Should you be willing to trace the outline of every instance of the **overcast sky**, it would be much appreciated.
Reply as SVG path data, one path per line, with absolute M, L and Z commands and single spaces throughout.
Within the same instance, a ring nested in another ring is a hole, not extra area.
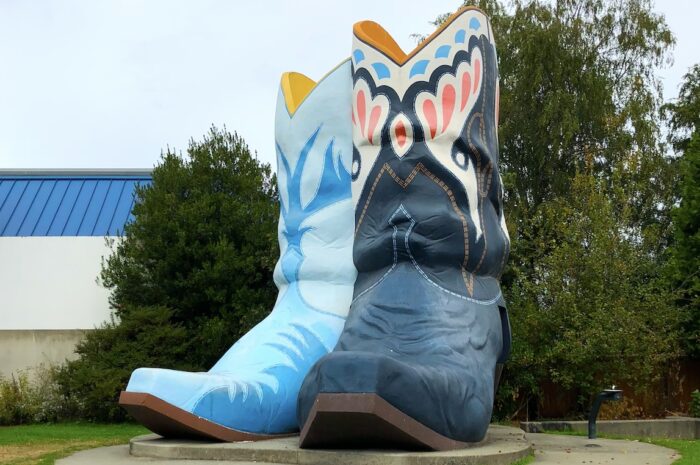
M 150 0 L 146 1 L 88 0 L 0 0 L 0 168 L 151 168 L 158 160 L 162 148 L 169 146 L 184 151 L 190 138 L 200 139 L 212 124 L 238 131 L 265 162 L 274 161 L 273 116 L 280 74 L 294 69 L 316 80 L 350 54 L 352 23 L 369 18 L 382 24 L 407 52 L 416 45 L 410 33 L 430 33 L 433 27 L 427 22 L 439 14 L 455 10 L 462 3 L 455 0 L 398 0 L 300 1 Z M 667 99 L 677 96 L 679 82 L 690 66 L 700 61 L 699 0 L 657 0 L 657 11 L 662 12 L 677 38 L 673 67 L 661 71 Z

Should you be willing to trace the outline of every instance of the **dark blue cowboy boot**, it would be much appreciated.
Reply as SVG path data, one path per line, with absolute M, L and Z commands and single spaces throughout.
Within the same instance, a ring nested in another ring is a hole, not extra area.
M 479 9 L 465 8 L 456 13 L 434 34 L 407 56 L 378 24 L 364 21 L 354 26 L 353 69 L 353 200 L 355 204 L 354 259 L 358 272 L 350 314 L 335 350 L 318 361 L 303 382 L 298 403 L 302 447 L 393 446 L 442 450 L 484 440 L 492 413 L 496 380 L 510 349 L 510 331 L 499 282 L 510 247 L 502 209 L 502 185 L 498 170 L 497 116 L 498 98 L 498 69 L 490 20 Z

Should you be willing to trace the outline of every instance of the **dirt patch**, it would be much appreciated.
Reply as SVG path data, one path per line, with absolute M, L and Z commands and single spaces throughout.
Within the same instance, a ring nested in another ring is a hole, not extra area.
M 44 455 L 52 453 L 60 452 L 64 450 L 85 449 L 106 445 L 104 441 L 70 441 L 61 443 L 43 443 L 16 445 L 0 446 L 0 464 L 7 465 L 31 465 L 39 462 Z

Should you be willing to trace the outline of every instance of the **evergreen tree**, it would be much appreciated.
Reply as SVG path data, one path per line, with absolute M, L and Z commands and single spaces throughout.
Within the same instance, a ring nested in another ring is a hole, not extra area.
M 185 157 L 169 149 L 152 173 L 153 184 L 138 188 L 133 212 L 135 219 L 125 227 L 123 237 L 115 241 L 112 254 L 103 263 L 102 282 L 111 292 L 110 302 L 114 310 L 114 320 L 88 335 L 77 347 L 78 359 L 67 364 L 59 377 L 66 394 L 79 400 L 85 417 L 100 420 L 123 419 L 124 413 L 115 402 L 134 368 L 149 366 L 198 371 L 207 369 L 240 337 L 272 309 L 277 293 L 271 276 L 278 256 L 276 236 L 278 209 L 275 180 L 268 165 L 259 163 L 238 135 L 214 128 L 200 141 L 191 141 Z
M 696 130 L 684 145 L 685 149 L 681 162 L 680 203 L 673 211 L 674 227 L 674 242 L 671 248 L 671 259 L 669 265 L 672 280 L 679 290 L 680 296 L 680 303 L 687 311 L 686 320 L 683 325 L 684 345 L 687 355 L 696 358 L 700 358 L 700 131 Z
M 670 250 L 670 259 L 668 268 L 670 280 L 679 293 L 678 303 L 686 312 L 686 320 L 683 325 L 683 342 L 687 355 L 700 359 L 700 64 L 695 64 L 684 77 L 678 98 L 664 107 L 669 119 L 671 132 L 669 138 L 680 156 L 679 165 L 680 177 L 679 194 L 680 200 L 673 212 L 674 230 L 674 241 Z

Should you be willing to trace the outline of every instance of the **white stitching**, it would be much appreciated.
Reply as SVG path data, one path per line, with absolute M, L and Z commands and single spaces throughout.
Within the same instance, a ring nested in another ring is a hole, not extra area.
M 411 232 L 416 223 L 409 213 L 404 209 L 403 204 L 398 208 L 402 209 L 406 216 L 411 220 L 411 224 L 405 236 L 405 247 L 415 267 L 419 272 L 427 281 L 441 290 L 452 295 L 477 304 L 484 305 L 491 305 L 499 300 L 501 296 L 500 290 L 495 298 L 485 301 L 471 298 L 454 292 L 447 289 L 432 281 L 420 267 L 411 252 L 408 239 Z

